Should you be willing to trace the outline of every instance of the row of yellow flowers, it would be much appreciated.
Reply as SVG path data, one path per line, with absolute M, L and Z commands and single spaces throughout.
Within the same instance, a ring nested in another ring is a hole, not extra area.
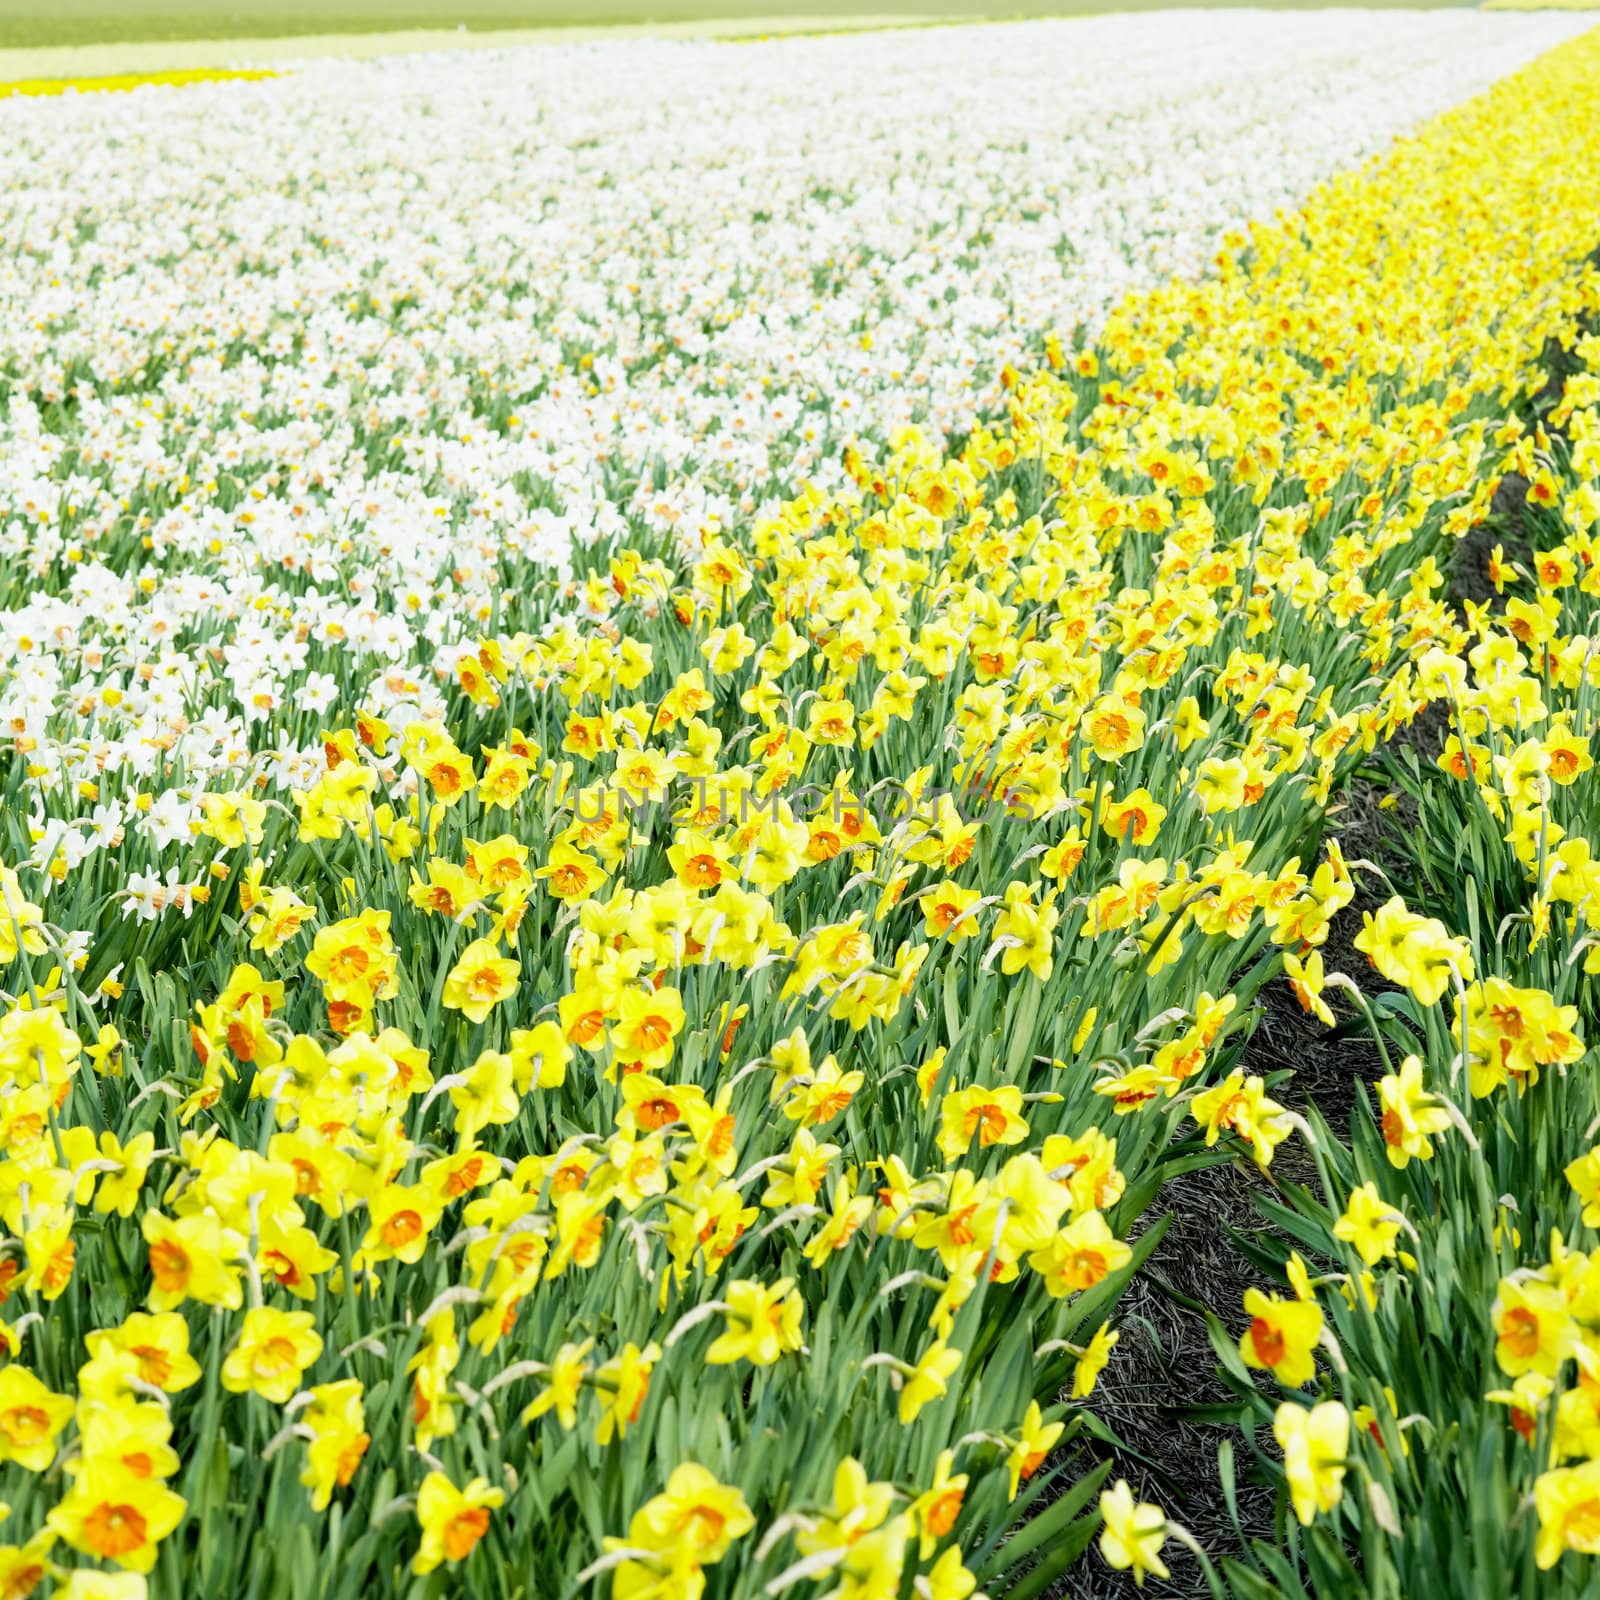
M 170 69 L 146 73 L 127 73 L 59 78 L 30 78 L 0 82 L 0 99 L 18 96 L 48 96 L 72 93 L 124 92 L 146 86 L 180 87 L 199 83 L 259 80 L 278 76 L 272 69 L 236 68 L 200 68 Z
M 1585 1042 L 1600 1023 L 1599 868 L 1591 841 L 1600 804 L 1593 751 L 1600 672 L 1593 631 L 1600 587 L 1594 536 L 1600 507 L 1600 340 L 1592 330 L 1573 340 L 1562 363 L 1571 367 L 1556 404 L 1499 461 L 1526 504 L 1515 518 L 1490 520 L 1505 537 L 1486 557 L 1491 595 L 1417 658 L 1418 683 L 1440 727 L 1438 755 L 1391 757 L 1388 773 L 1416 811 L 1416 826 L 1395 832 L 1394 859 L 1409 888 L 1369 917 L 1356 945 L 1400 991 L 1367 1011 L 1388 1068 L 1344 1143 L 1317 1121 L 1325 1196 L 1299 1192 L 1275 1219 L 1312 1259 L 1272 1246 L 1292 1288 L 1289 1298 L 1257 1299 L 1239 1356 L 1284 1384 L 1303 1384 L 1326 1361 L 1325 1387 L 1369 1399 L 1353 1417 L 1377 1446 L 1357 1459 L 1344 1421 L 1298 1489 L 1297 1509 L 1359 1465 L 1368 1499 L 1361 1580 L 1369 1592 L 1422 1585 L 1464 1529 L 1473 1541 L 1452 1553 L 1452 1592 L 1582 1593 L 1592 1576 L 1578 1557 L 1600 1553 L 1600 1398 L 1593 1229 L 1600 1224 L 1600 1103 Z M 1349 1592 L 1353 1570 L 1326 1540 L 1309 1557 L 1327 1591 Z M 1333 1222 L 1326 1200 L 1359 1181 L 1345 1216 Z M 1302 987 L 1302 1003 L 1332 1023 L 1325 1001 Z M 1263 1405 L 1235 1362 L 1239 1393 Z
M 1406 663 L 1388 682 L 1399 722 L 1425 713 L 1421 735 L 1379 765 L 1414 813 L 1391 837 L 1390 869 L 1359 863 L 1388 894 L 1353 943 L 1395 992 L 1375 997 L 1348 976 L 1287 952 L 1283 967 L 1302 1008 L 1333 1027 L 1336 995 L 1376 1037 L 1385 1070 L 1344 1132 L 1314 1109 L 1297 1126 L 1316 1160 L 1316 1185 L 1278 1184 L 1250 1253 L 1273 1286 L 1244 1295 L 1244 1330 L 1225 1307 L 1210 1319 L 1217 1355 L 1236 1394 L 1253 1470 L 1279 1483 L 1293 1515 L 1277 1548 L 1261 1543 L 1222 1567 L 1237 1594 L 1588 1593 L 1600 1540 L 1600 1442 L 1591 1229 L 1600 1222 L 1599 1106 L 1585 1044 L 1599 1021 L 1595 821 L 1596 533 L 1600 525 L 1600 275 L 1594 267 L 1600 194 L 1586 120 L 1594 39 L 1535 77 L 1543 93 L 1497 127 L 1467 111 L 1438 125 L 1452 140 L 1413 147 L 1395 166 L 1394 214 L 1351 249 L 1348 234 L 1306 226 L 1264 241 L 1294 280 L 1361 269 L 1361 288 L 1310 307 L 1275 298 L 1257 325 L 1262 351 L 1282 337 L 1301 363 L 1324 366 L 1347 392 L 1351 337 L 1372 351 L 1361 377 L 1386 389 L 1392 416 L 1409 419 L 1422 473 L 1448 444 L 1422 408 L 1444 389 L 1446 410 L 1464 410 L 1465 390 L 1448 391 L 1457 348 L 1507 411 L 1472 442 L 1486 463 L 1442 525 L 1449 536 L 1486 528 L 1503 539 L 1481 560 L 1493 598 L 1445 607 L 1434 598 L 1450 565 L 1471 575 L 1473 556 L 1411 557 L 1407 595 L 1363 594 L 1341 604 L 1337 541 L 1304 570 L 1297 608 L 1327 607 L 1332 626 L 1380 623 L 1374 669 L 1398 630 Z M 1519 272 L 1492 210 L 1520 191 L 1528 224 L 1545 215 L 1540 190 L 1571 226 L 1560 283 L 1526 264 L 1551 290 L 1555 320 L 1518 327 L 1496 287 Z M 1195 332 L 1239 325 L 1257 308 L 1254 282 L 1174 289 L 1175 316 L 1133 307 L 1128 330 L 1211 357 Z M 1307 438 L 1339 457 L 1330 478 L 1360 496 L 1373 439 L 1312 402 Z M 1107 1552 L 1137 1572 L 1162 1572 L 1163 1515 L 1147 1505 L 1137 1529 Z M 1476 185 L 1440 155 L 1472 143 L 1504 168 L 1510 189 Z M 1541 179 L 1530 169 L 1563 144 L 1571 152 Z M 1551 360 L 1568 375 L 1556 402 L 1545 387 Z M 1430 284 L 1424 313 L 1400 284 Z M 1206 377 L 1224 392 L 1233 372 L 1210 365 Z M 1500 510 L 1503 484 L 1514 485 L 1514 516 Z M 1287 386 L 1312 401 L 1315 375 Z M 1415 212 L 1399 196 L 1429 197 Z

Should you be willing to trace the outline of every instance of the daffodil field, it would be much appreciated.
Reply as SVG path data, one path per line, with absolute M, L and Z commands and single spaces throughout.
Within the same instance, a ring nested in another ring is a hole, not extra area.
M 98 92 L 0 92 L 0 1542 L 0 1599 L 957 1600 L 1133 1591 L 1272 1599 L 1600 1595 L 1600 464 L 1600 33 L 1575 14 L 1215 11 L 722 44 L 637 40 L 334 63 Z M 1254 1286 L 1183 1312 L 1207 1331 L 1220 1512 L 1197 1537 L 1178 1485 L 1118 1437 L 1126 1307 L 1192 1177 L 1247 1174 L 1260 1226 L 1233 1239 Z M 1263 1012 L 1282 1003 L 1348 1050 L 1351 1111 L 1319 1105 L 1254 1047 Z M 1377 795 L 1383 847 L 1358 854 L 1344 830 L 1354 796 Z

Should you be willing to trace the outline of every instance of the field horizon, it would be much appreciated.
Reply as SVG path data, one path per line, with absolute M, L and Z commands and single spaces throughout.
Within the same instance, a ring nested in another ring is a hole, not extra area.
M 753 32 L 808 32 L 828 29 L 1030 19 L 1173 9 L 1195 9 L 1200 0 L 1044 0 L 986 6 L 967 0 L 874 0 L 869 8 L 843 0 L 807 0 L 803 10 L 776 13 L 768 0 L 594 0 L 586 5 L 579 0 L 332 0 L 327 6 L 287 0 L 246 8 L 226 0 L 64 0 L 48 7 L 30 0 L 0 7 L 0 52 L 132 44 L 199 44 L 465 31 L 470 34 L 530 35 L 579 30 L 641 29 L 736 35 Z M 1367 0 L 1353 9 L 1468 9 L 1467 0 Z M 1334 0 L 1259 0 L 1261 9 L 1340 9 Z

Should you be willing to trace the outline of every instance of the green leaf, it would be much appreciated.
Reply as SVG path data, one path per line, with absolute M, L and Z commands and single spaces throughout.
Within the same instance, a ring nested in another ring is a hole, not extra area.
M 981 1581 L 989 1583 L 1021 1562 L 1042 1544 L 1054 1541 L 1069 1522 L 1080 1513 L 1098 1491 L 1111 1471 L 1112 1464 L 1108 1459 L 1076 1482 L 1042 1511 L 1032 1515 L 1018 1533 L 1001 1545 L 995 1559 L 989 1563 Z

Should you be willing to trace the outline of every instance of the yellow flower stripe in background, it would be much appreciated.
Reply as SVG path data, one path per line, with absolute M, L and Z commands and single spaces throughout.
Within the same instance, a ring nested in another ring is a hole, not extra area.
M 146 960 L 122 887 L 5 867 L 0 952 L 15 1001 L 1 1022 L 3 1290 L 27 1310 L 0 1330 L 0 1452 L 13 1511 L 0 1568 L 95 1560 L 154 1575 L 158 1592 L 289 1594 L 325 1568 L 329 1595 L 391 1594 L 445 1566 L 476 1595 L 523 1594 L 528 1551 L 552 1594 L 596 1581 L 619 1600 L 788 1592 L 869 1600 L 1044 1587 L 1091 1539 L 1097 1472 L 1078 1453 L 1114 1343 L 1114 1296 L 1160 1235 L 1127 1236 L 1175 1166 L 1273 1154 L 1309 1126 L 1323 1192 L 1282 1184 L 1283 1273 L 1217 1341 L 1295 1542 L 1229 1577 L 1260 1596 L 1296 1561 L 1322 1594 L 1510 1590 L 1559 1544 L 1516 1510 L 1526 1489 L 1563 1546 L 1592 1542 L 1586 1479 L 1537 1480 L 1472 1361 L 1503 1269 L 1501 1343 L 1558 1374 L 1577 1337 L 1553 1312 L 1569 1280 L 1519 1279 L 1516 1263 L 1548 1259 L 1498 1196 L 1533 1206 L 1541 1152 L 1571 1138 L 1537 1094 L 1490 1082 L 1478 1131 L 1464 1131 L 1468 1080 L 1576 1066 L 1583 1038 L 1558 979 L 1512 966 L 1486 923 L 1384 907 L 1360 945 L 1416 1002 L 1414 1045 L 1349 1153 L 1240 1064 L 1256 994 L 1281 968 L 1308 1009 L 1326 1008 L 1323 945 L 1354 884 L 1324 821 L 1351 772 L 1458 677 L 1440 658 L 1467 652 L 1483 690 L 1462 730 L 1518 737 L 1502 792 L 1526 812 L 1532 772 L 1583 765 L 1587 657 L 1511 659 L 1551 637 L 1544 607 L 1463 628 L 1440 594 L 1452 540 L 1485 516 L 1501 469 L 1547 448 L 1516 416 L 1599 302 L 1600 34 L 1557 52 L 1226 249 L 1209 279 L 1131 298 L 1092 348 L 1056 336 L 954 459 L 914 430 L 848 454 L 849 481 L 692 549 L 611 550 L 587 582 L 616 599 L 603 626 L 493 626 L 458 663 L 444 716 L 391 729 L 347 676 L 317 728 L 324 761 L 287 807 L 240 785 L 205 797 L 193 880 L 142 888 L 195 914 L 204 965 Z M 1104 1558 L 1143 1577 L 1179 1528 L 1119 1484 L 1100 1500 Z M 1578 702 L 1557 738 L 1521 749 L 1535 699 L 1570 670 Z M 6 801 L 27 818 L 33 773 L 19 745 Z M 1519 872 L 1533 833 L 1506 817 Z M 1562 841 L 1537 829 L 1536 875 Z M 64 940 L 78 916 L 94 963 Z
M 147 86 L 183 86 L 200 83 L 266 79 L 279 75 L 273 70 L 248 68 L 226 69 L 192 68 L 143 73 L 114 74 L 105 76 L 53 79 L 27 79 L 0 83 L 0 99 L 16 96 L 48 96 L 68 93 L 119 92 Z
M 1539 10 L 1584 11 L 1600 9 L 1594 0 L 1483 0 L 1481 10 Z

